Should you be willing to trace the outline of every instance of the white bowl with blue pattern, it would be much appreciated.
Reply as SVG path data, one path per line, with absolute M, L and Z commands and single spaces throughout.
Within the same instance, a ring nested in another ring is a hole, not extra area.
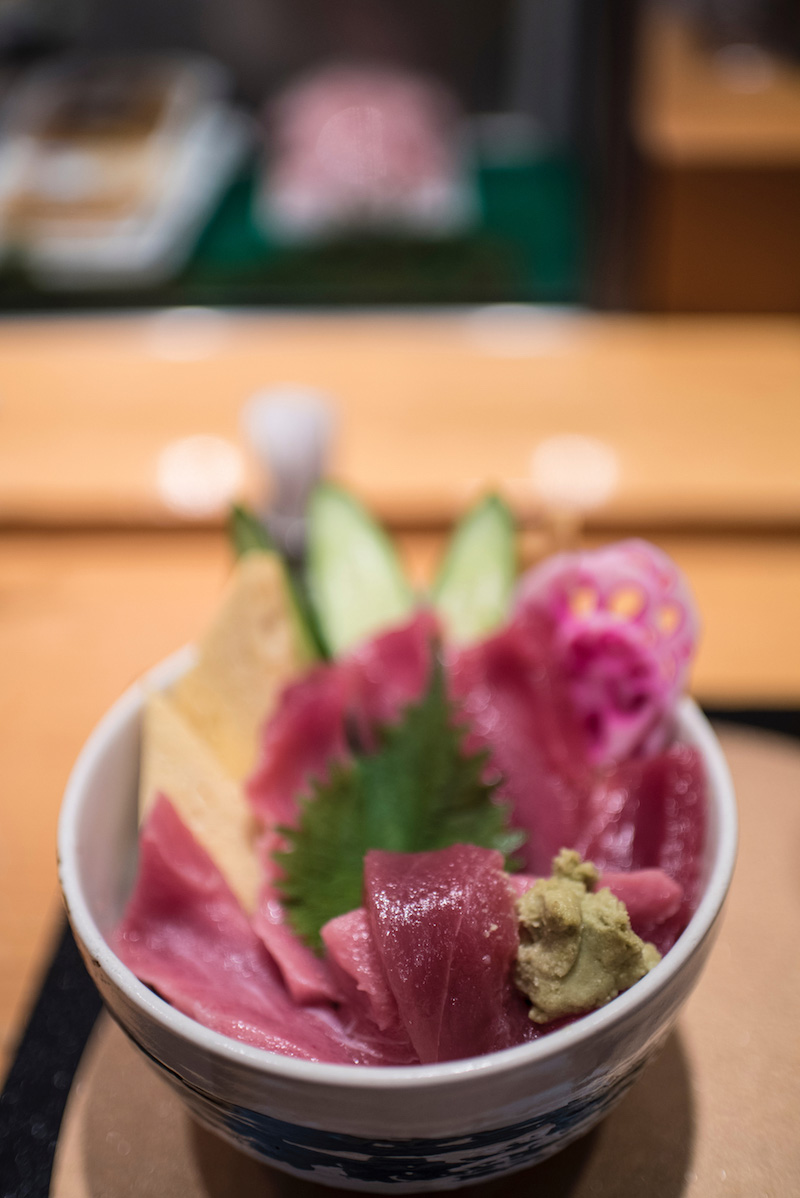
M 676 945 L 646 977 L 605 1007 L 539 1040 L 501 1052 L 439 1065 L 376 1068 L 313 1063 L 280 1056 L 233 1041 L 202 1026 L 165 1003 L 119 961 L 105 939 L 118 920 L 133 880 L 136 852 L 136 803 L 140 717 L 145 693 L 174 680 L 192 658 L 185 650 L 126 692 L 91 734 L 68 783 L 59 824 L 60 879 L 72 927 L 90 973 L 115 1020 L 202 1122 L 245 1151 L 296 1176 L 346 1188 L 396 1192 L 455 1188 L 535 1164 L 583 1134 L 613 1108 L 663 1043 L 708 958 L 734 867 L 737 831 L 735 800 L 727 767 L 714 733 L 695 704 L 685 699 L 680 710 L 680 735 L 702 752 L 709 780 L 708 838 L 703 866 L 704 892 L 696 913 Z

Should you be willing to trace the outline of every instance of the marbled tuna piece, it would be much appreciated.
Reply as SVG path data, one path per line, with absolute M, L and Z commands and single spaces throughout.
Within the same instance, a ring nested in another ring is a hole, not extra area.
M 262 888 L 255 913 L 252 918 L 252 926 L 278 967 L 287 990 L 295 1002 L 302 1005 L 324 1002 L 337 1002 L 342 998 L 327 961 L 319 957 L 299 939 L 288 922 L 284 906 L 272 884 L 268 882 Z
M 422 1064 L 470 1057 L 516 1045 L 535 1035 L 524 1002 L 512 983 L 512 966 L 519 942 L 512 894 L 499 852 L 468 845 L 456 845 L 442 850 L 411 854 L 370 851 L 365 860 L 365 896 L 370 928 L 402 1021 Z
M 658 548 L 642 540 L 627 540 L 593 551 L 556 554 L 528 572 L 520 582 L 514 616 L 523 622 L 549 620 L 556 664 L 565 681 L 572 705 L 587 732 L 590 760 L 598 766 L 622 760 L 641 747 L 651 750 L 665 746 L 670 735 L 675 702 L 684 691 L 698 632 L 698 618 L 687 583 L 675 564 Z

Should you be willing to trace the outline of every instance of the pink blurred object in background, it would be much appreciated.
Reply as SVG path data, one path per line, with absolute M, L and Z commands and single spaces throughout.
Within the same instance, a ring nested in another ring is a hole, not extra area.
M 638 749 L 655 750 L 662 748 L 669 736 L 668 714 L 685 687 L 699 626 L 695 607 L 685 579 L 671 560 L 651 544 L 632 539 L 593 551 L 557 554 L 527 574 L 521 583 L 517 599 L 518 619 L 552 622 L 553 649 L 566 678 L 572 703 L 586 730 L 591 761 L 598 766 L 626 758 Z
M 292 85 L 273 103 L 268 114 L 270 161 L 261 196 L 261 215 L 274 235 L 287 239 L 315 238 L 345 231 L 402 231 L 428 235 L 446 235 L 462 230 L 475 215 L 476 201 L 466 173 L 458 108 L 452 95 L 439 84 L 396 68 L 330 66 Z

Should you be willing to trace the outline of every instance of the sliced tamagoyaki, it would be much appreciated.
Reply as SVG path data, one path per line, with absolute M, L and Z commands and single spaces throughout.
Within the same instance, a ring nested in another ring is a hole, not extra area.
M 298 612 L 283 562 L 274 552 L 250 552 L 239 560 L 216 618 L 198 646 L 197 662 L 169 691 L 152 694 L 146 702 L 143 721 L 139 803 L 140 819 L 144 818 L 158 794 L 166 795 L 187 827 L 214 860 L 246 911 L 254 910 L 261 876 L 255 850 L 256 827 L 241 783 L 256 764 L 260 730 L 273 709 L 283 687 L 306 669 L 314 657 L 312 642 Z

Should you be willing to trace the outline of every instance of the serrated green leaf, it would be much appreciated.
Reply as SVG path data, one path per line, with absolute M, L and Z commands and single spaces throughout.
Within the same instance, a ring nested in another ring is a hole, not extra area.
M 419 702 L 408 707 L 399 724 L 380 730 L 378 751 L 333 764 L 327 780 L 313 783 L 309 794 L 301 801 L 297 827 L 282 829 L 288 848 L 276 855 L 283 874 L 279 887 L 291 925 L 301 938 L 317 949 L 321 946 L 320 930 L 327 921 L 362 904 L 363 856 L 371 849 L 411 852 L 432 850 L 463 842 L 499 849 L 506 856 L 519 847 L 524 837 L 509 826 L 509 810 L 493 798 L 497 783 L 485 783 L 486 753 L 465 751 L 463 730 L 447 696 L 442 665 L 435 659 L 427 692 Z

